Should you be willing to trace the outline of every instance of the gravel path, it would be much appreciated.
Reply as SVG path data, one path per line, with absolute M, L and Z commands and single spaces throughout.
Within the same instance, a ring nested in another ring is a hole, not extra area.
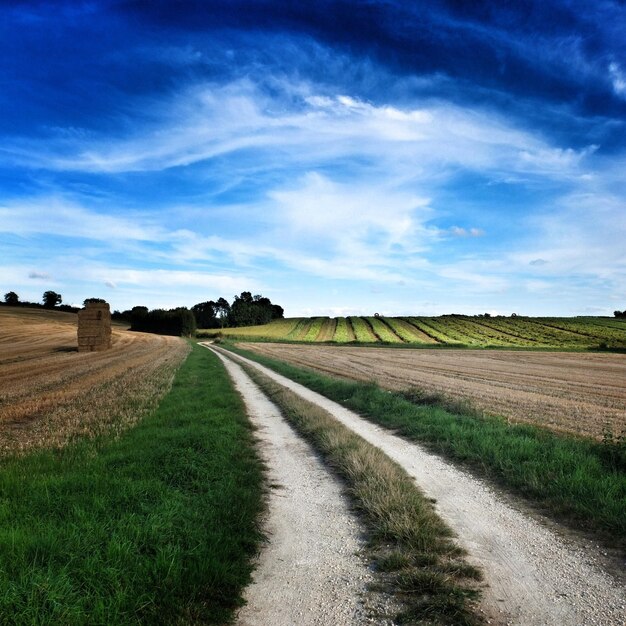
M 626 623 L 626 594 L 623 586 L 602 569 L 589 550 L 584 549 L 573 540 L 561 536 L 506 502 L 482 482 L 450 465 L 417 444 L 408 442 L 373 424 L 326 398 L 252 361 L 227 353 L 229 357 L 249 364 L 302 397 L 321 406 L 348 427 L 379 448 L 403 467 L 416 481 L 428 496 L 437 499 L 437 510 L 458 535 L 460 542 L 469 552 L 471 561 L 483 570 L 487 584 L 481 608 L 493 623 L 529 626 L 560 625 L 584 625 L 621 626 Z
M 244 401 L 252 423 L 256 426 L 261 455 L 268 466 L 268 480 L 271 487 L 264 529 L 268 537 L 268 543 L 261 552 L 252 583 L 245 591 L 246 604 L 238 615 L 237 626 L 294 626 L 323 625 L 344 626 L 354 624 L 387 623 L 370 617 L 372 611 L 382 609 L 373 605 L 376 599 L 367 593 L 367 587 L 372 581 L 372 575 L 361 553 L 364 546 L 358 521 L 348 507 L 339 482 L 284 420 L 278 409 L 258 388 L 238 365 L 219 354 Z

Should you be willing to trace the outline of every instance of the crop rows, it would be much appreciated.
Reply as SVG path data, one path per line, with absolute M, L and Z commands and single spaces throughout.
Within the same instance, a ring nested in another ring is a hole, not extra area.
M 457 315 L 448 315 L 437 317 L 414 316 L 408 317 L 336 317 L 293 318 L 275 321 L 263 326 L 225 329 L 220 333 L 238 338 L 296 341 L 310 343 L 322 342 L 345 343 L 372 343 L 485 347 L 571 348 L 575 349 L 594 348 L 626 348 L 626 322 L 605 318 L 541 318 L 513 317 L 473 317 Z
M 355 338 L 353 330 L 347 318 L 343 317 L 339 317 L 336 324 L 335 333 L 332 340 L 337 343 L 346 343 L 350 342 L 355 341 Z
M 303 338 L 302 339 L 307 342 L 315 341 L 317 340 L 321 330 L 324 323 L 327 318 L 317 317 L 318 318 L 313 318 L 312 322 Z
M 403 339 L 393 330 L 384 318 L 376 317 L 367 317 L 366 319 L 372 328 L 373 331 L 380 340 L 387 343 L 402 343 Z
M 378 342 L 379 340 L 373 332 L 370 326 L 364 318 L 358 317 L 350 317 L 349 320 L 353 328 L 357 342 L 363 342 L 367 343 Z

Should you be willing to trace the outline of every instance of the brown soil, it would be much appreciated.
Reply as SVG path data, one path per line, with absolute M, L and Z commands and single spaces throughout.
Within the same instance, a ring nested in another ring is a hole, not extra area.
M 373 348 L 244 343 L 240 347 L 299 366 L 309 367 L 321 372 L 359 381 L 374 381 L 386 388 L 397 390 L 420 388 L 430 392 L 437 392 L 456 399 L 468 400 L 474 406 L 490 414 L 502 415 L 512 421 L 538 424 L 553 430 L 600 438 L 606 428 L 618 436 L 626 427 L 626 354 L 582 353 L 405 349 L 398 350 Z
M 168 389 L 174 371 L 188 352 L 187 344 L 179 338 L 131 332 L 114 327 L 111 349 L 103 352 L 77 352 L 77 318 L 75 314 L 32 309 L 1 307 L 0 313 L 0 451 L 19 451 L 42 446 L 63 445 L 77 436 L 94 436 L 111 430 L 118 432 L 135 422 Z

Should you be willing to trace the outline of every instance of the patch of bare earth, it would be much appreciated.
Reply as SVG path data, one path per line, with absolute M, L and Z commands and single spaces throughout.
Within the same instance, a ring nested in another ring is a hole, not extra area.
M 406 390 L 416 387 L 457 399 L 469 400 L 472 405 L 490 414 L 502 415 L 511 421 L 537 424 L 556 431 L 600 438 L 606 428 L 619 435 L 626 427 L 626 355 L 606 353 L 579 353 L 410 349 L 390 349 L 304 345 L 241 343 L 241 348 L 346 379 L 377 382 L 382 387 L 394 390 Z
M 232 355 L 228 355 L 255 368 L 308 401 L 317 404 L 350 429 L 381 450 L 408 472 L 426 494 L 436 500 L 436 510 L 456 533 L 461 544 L 468 552 L 472 562 L 484 572 L 486 584 L 481 609 L 488 623 L 522 626 L 622 626 L 626 619 L 626 599 L 622 582 L 604 570 L 600 556 L 594 548 L 559 531 L 557 527 L 547 525 L 504 499 L 486 484 L 429 452 L 418 444 L 407 441 L 380 427 L 367 421 L 336 403 L 254 362 Z
M 111 349 L 103 352 L 77 352 L 77 316 L 73 314 L 3 307 L 0 311 L 0 452 L 20 452 L 39 447 L 61 446 L 78 437 L 120 432 L 132 425 L 154 406 L 169 388 L 175 371 L 189 351 L 188 344 L 179 338 L 131 332 L 114 328 Z

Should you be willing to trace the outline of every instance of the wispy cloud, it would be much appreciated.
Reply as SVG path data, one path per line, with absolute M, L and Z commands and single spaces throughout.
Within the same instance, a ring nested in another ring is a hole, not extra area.
M 43 272 L 32 271 L 28 273 L 28 278 L 30 279 L 47 281 L 52 279 L 52 278 L 49 273 Z
M 481 229 L 473 227 L 468 229 L 468 228 L 456 226 L 452 226 L 447 232 L 456 237 L 481 237 L 485 235 L 485 232 Z
M 61 196 L 37 196 L 20 198 L 0 203 L 0 233 L 10 233 L 20 235 L 29 235 L 39 233 L 108 242 L 120 240 L 157 241 L 163 238 L 163 232 L 159 227 L 123 217 L 86 208 L 76 201 L 67 199 Z
M 612 83 L 613 89 L 617 95 L 622 97 L 626 97 L 626 77 L 618 63 L 612 61 L 609 65 L 609 75 Z
M 462 167 L 486 171 L 531 174 L 561 178 L 580 174 L 579 165 L 594 150 L 593 146 L 577 150 L 551 145 L 541 137 L 511 124 L 494 111 L 464 108 L 444 102 L 424 104 L 418 107 L 404 108 L 387 104 L 375 105 L 347 95 L 319 95 L 314 84 L 302 82 L 295 91 L 300 98 L 293 101 L 293 85 L 275 82 L 273 95 L 268 94 L 261 86 L 246 79 L 227 84 L 199 84 L 182 92 L 166 103 L 160 102 L 148 109 L 151 120 L 131 136 L 114 139 L 47 137 L 44 141 L 16 140 L 2 148 L 6 155 L 24 167 L 44 167 L 52 170 L 103 173 L 163 170 L 207 161 L 252 150 L 259 155 L 258 165 L 278 169 L 285 165 L 309 167 L 346 159 L 366 160 L 380 169 L 391 167 L 404 177 L 427 177 L 434 172 L 440 175 L 445 169 Z M 139 102 L 138 107 L 149 107 L 151 103 Z

